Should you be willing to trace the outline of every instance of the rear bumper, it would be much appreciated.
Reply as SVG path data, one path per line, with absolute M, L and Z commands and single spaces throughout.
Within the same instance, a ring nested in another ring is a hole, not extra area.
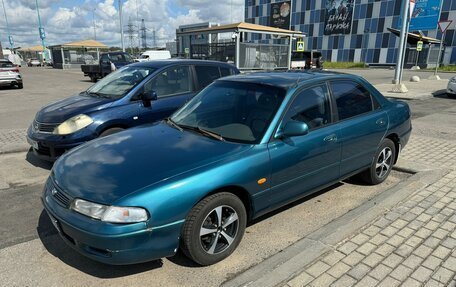
M 21 84 L 23 80 L 21 79 L 23 78 L 6 78 L 4 79 L 0 79 L 0 86 L 13 85 L 17 84 Z
M 456 95 L 456 83 L 452 83 L 450 82 L 447 87 L 447 91 L 445 91 L 449 94 Z
M 122 224 L 112 224 L 92 219 L 77 213 L 57 203 L 46 186 L 41 199 L 46 211 L 64 242 L 73 249 L 85 256 L 99 262 L 114 265 L 122 265 L 133 264 L 151 261 L 165 257 L 173 256 L 176 252 L 179 245 L 179 238 L 183 221 L 179 221 L 169 224 L 152 228 L 148 228 L 146 223 Z

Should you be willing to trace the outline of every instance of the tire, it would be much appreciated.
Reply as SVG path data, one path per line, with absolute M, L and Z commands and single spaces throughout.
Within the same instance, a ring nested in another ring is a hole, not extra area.
M 181 242 L 181 248 L 185 255 L 198 264 L 205 266 L 219 262 L 229 256 L 238 246 L 244 234 L 247 218 L 245 207 L 241 200 L 233 194 L 225 192 L 221 192 L 207 197 L 200 201 L 189 213 L 183 227 Z M 227 219 L 230 219 L 230 223 L 223 222 Z M 222 225 L 220 225 L 220 218 L 221 218 Z
M 97 77 L 93 76 L 90 76 L 90 78 L 91 82 L 96 83 L 97 81 Z
M 368 184 L 373 185 L 379 184 L 385 180 L 391 172 L 396 154 L 396 150 L 395 145 L 391 140 L 386 138 L 382 142 L 376 152 L 372 163 L 369 169 L 360 174 L 361 179 Z
M 102 132 L 99 136 L 99 137 L 103 137 L 114 134 L 120 132 L 124 130 L 123 128 L 115 127 L 114 128 L 110 128 Z
M 17 84 L 18 88 L 19 89 L 23 89 L 23 83 L 19 83 Z
M 453 94 L 447 93 L 447 97 L 449 98 L 456 99 L 456 94 Z

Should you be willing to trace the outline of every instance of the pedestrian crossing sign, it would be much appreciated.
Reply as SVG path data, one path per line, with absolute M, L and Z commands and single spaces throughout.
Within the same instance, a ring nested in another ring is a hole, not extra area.
M 297 49 L 295 49 L 299 52 L 304 52 L 304 41 L 300 40 L 302 41 L 298 41 L 297 44 Z
M 418 52 L 422 51 L 423 47 L 423 41 L 419 41 L 418 40 L 416 49 Z

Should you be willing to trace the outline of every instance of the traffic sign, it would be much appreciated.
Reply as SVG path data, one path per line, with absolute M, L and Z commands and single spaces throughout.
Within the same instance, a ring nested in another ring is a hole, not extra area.
M 452 22 L 452 20 L 445 20 L 443 21 L 439 21 L 438 24 L 439 27 L 442 33 L 443 33 L 448 29 Z
M 44 28 L 40 27 L 39 30 L 40 37 L 43 41 L 45 38 L 46 37 Z
M 7 38 L 9 38 L 9 42 L 11 46 L 14 46 L 14 41 L 12 36 L 11 35 Z
M 298 41 L 297 44 L 297 52 L 304 52 L 304 41 Z
M 184 48 L 184 52 L 185 54 L 189 54 L 190 53 L 190 49 L 188 48 Z
M 417 44 L 416 50 L 419 52 L 421 52 L 423 47 L 423 41 L 418 41 Z

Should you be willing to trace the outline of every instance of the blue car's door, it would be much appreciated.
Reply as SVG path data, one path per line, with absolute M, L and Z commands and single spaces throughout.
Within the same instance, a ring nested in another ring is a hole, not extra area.
M 341 167 L 340 171 L 341 177 L 369 166 L 371 163 L 376 150 L 385 134 L 388 126 L 388 118 L 386 113 L 371 95 L 367 89 L 359 83 L 351 80 L 337 80 L 329 82 L 331 89 L 337 108 L 340 131 L 339 141 L 341 144 Z
M 150 107 L 145 107 L 141 101 L 138 102 L 138 111 L 137 120 L 138 124 L 150 123 L 167 117 L 180 107 L 187 101 L 195 95 L 190 66 L 185 66 L 179 65 L 167 69 L 160 73 L 144 84 L 143 90 L 146 92 L 153 90 L 157 93 L 158 99 L 152 102 Z
M 306 135 L 280 139 L 276 139 L 269 144 L 269 150 L 271 161 L 271 174 L 272 178 L 270 196 L 271 206 L 279 205 L 313 189 L 339 178 L 340 144 L 338 140 L 338 126 L 331 123 L 333 122 L 327 85 L 323 83 L 313 87 L 304 89 L 297 94 L 284 116 L 281 124 L 281 128 L 289 121 L 303 121 L 308 125 L 310 132 Z

